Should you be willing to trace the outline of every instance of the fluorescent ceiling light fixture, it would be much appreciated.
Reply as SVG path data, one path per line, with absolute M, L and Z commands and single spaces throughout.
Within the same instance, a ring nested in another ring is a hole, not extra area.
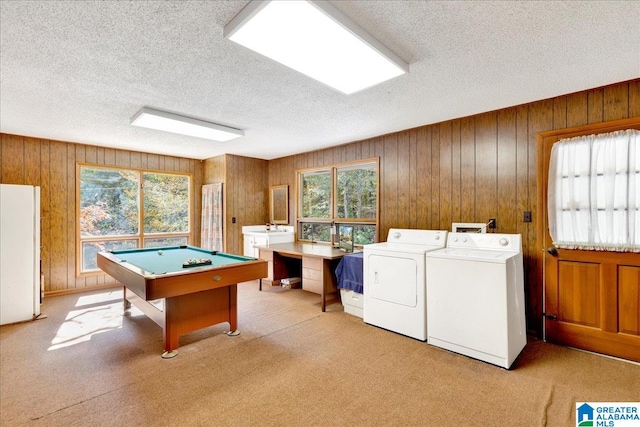
M 193 118 L 153 109 L 144 106 L 141 110 L 132 117 L 130 124 L 134 126 L 142 127 L 191 136 L 222 142 L 231 140 L 245 135 L 241 130 Z
M 370 87 L 408 72 L 409 65 L 343 14 L 327 1 L 280 0 L 266 1 L 253 0 L 224 28 L 224 37 L 270 58 L 336 89 L 346 94 L 350 94 Z

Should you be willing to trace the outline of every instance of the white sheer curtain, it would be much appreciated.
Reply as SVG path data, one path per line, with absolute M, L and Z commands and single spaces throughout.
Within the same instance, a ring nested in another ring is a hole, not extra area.
M 210 250 L 223 251 L 222 195 L 222 183 L 202 185 L 202 207 L 201 230 L 201 247 Z
M 640 130 L 625 130 L 610 133 L 578 137 L 558 141 L 552 148 L 549 171 L 548 202 L 549 231 L 554 245 L 559 248 L 630 252 L 640 252 Z

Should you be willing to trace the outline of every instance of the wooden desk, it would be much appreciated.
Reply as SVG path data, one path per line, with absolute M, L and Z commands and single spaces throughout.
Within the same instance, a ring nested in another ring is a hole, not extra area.
M 302 281 L 302 289 L 311 292 L 320 294 L 322 298 L 322 311 L 326 312 L 326 295 L 338 292 L 335 270 L 340 260 L 346 253 L 323 244 L 294 242 L 290 243 L 273 244 L 266 247 L 258 246 L 260 253 L 260 259 L 268 261 L 268 279 L 274 281 L 289 277 L 296 277 L 301 275 Z M 301 272 L 299 263 L 292 263 L 290 259 L 301 259 Z

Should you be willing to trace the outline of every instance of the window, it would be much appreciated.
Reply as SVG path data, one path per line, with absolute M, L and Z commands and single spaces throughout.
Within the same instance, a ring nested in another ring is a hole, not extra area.
M 640 131 L 634 130 L 616 132 L 565 139 L 557 142 L 552 148 L 549 171 L 548 208 L 550 234 L 556 247 L 570 249 L 640 252 Z
M 79 216 L 79 249 L 78 270 L 80 274 L 98 271 L 96 258 L 97 252 L 140 247 L 152 247 L 188 244 L 191 231 L 190 222 L 190 175 L 185 175 L 80 165 L 78 174 L 79 182 L 78 212 Z
M 332 193 L 331 178 L 332 170 L 320 170 L 316 171 L 305 172 L 301 174 L 301 189 L 302 187 L 301 202 L 302 212 L 301 217 L 306 218 L 321 218 L 326 219 L 331 218 L 331 197 Z
M 378 182 L 378 159 L 370 159 L 362 162 L 337 165 L 298 172 L 299 191 L 298 222 L 298 229 L 299 239 L 317 242 L 324 242 L 337 245 L 337 237 L 335 233 L 339 225 L 344 224 L 352 225 L 354 229 L 354 245 L 361 245 L 377 242 Z
M 336 190 L 337 198 L 337 218 L 376 218 L 377 202 L 377 164 L 372 163 L 364 164 L 336 168 L 337 180 Z

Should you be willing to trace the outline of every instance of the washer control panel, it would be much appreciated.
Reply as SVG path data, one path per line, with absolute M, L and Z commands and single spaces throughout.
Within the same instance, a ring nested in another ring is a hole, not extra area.
M 522 248 L 522 238 L 520 234 L 480 233 L 458 233 L 452 232 L 448 234 L 447 247 L 454 248 L 487 249 L 517 251 L 521 252 Z

